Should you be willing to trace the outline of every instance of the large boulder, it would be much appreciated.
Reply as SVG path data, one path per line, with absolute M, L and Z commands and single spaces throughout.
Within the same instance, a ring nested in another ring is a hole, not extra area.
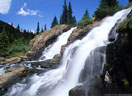
M 5 62 L 5 58 L 1 57 L 0 58 L 0 64 L 6 63 Z
M 10 68 L 6 70 L 5 74 L 0 75 L 0 88 L 2 88 L 5 84 L 13 82 L 15 82 L 13 81 L 17 79 L 14 77 L 17 77 L 18 73 L 22 71 L 24 71 L 24 66 L 21 64 L 16 67 L 10 67 Z
M 20 65 L 9 67 L 11 68 L 8 68 L 4 74 L 0 75 L 0 96 L 1 96 L 7 91 L 10 86 L 11 88 L 11 85 L 15 83 L 16 81 L 17 83 L 19 79 L 20 81 L 20 73 L 24 71 L 24 67 L 23 64 L 20 64 Z
M 69 91 L 69 96 L 85 96 L 85 92 L 82 88 L 82 85 L 79 85 L 73 88 Z
M 10 58 L 5 61 L 8 63 L 14 63 L 22 61 L 21 60 L 21 58 L 19 57 L 12 57 L 14 58 Z

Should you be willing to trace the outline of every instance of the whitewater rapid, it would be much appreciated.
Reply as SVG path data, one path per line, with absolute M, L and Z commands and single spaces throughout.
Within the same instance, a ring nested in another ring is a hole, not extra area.
M 51 59 L 56 55 L 60 53 L 62 45 L 65 45 L 66 44 L 69 37 L 73 30 L 77 28 L 75 27 L 73 28 L 72 28 L 68 31 L 63 33 L 63 34 L 58 37 L 56 42 L 50 45 L 46 48 L 44 50 L 41 57 L 40 56 L 39 61 L 44 61 L 50 59 Z
M 116 14 L 110 17 L 105 18 L 101 24 L 100 25 L 100 26 L 94 28 L 81 40 L 77 40 L 66 48 L 64 52 L 63 57 L 60 63 L 60 66 L 56 69 L 51 70 L 45 73 L 40 74 L 38 75 L 36 74 L 26 80 L 24 80 L 20 83 L 18 83 L 12 86 L 9 90 L 4 96 L 68 96 L 68 94 L 69 90 L 76 86 L 78 83 L 79 85 L 79 80 L 81 72 L 84 68 L 87 58 L 89 57 L 91 52 L 95 49 L 102 46 L 106 46 L 106 42 L 108 41 L 108 35 L 113 27 L 114 27 L 119 20 L 122 22 L 127 16 L 130 12 L 132 8 L 128 8 L 130 9 L 125 9 L 116 13 Z M 102 69 L 103 67 L 104 66 L 99 63 L 98 66 L 101 66 Z M 94 65 L 93 68 L 95 67 Z

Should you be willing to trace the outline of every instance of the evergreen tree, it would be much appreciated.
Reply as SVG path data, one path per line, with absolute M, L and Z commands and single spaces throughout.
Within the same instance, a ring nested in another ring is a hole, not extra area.
M 43 27 L 41 29 L 41 33 L 44 32 Z
M 117 0 L 101 0 L 100 7 L 103 6 L 107 6 L 112 7 L 118 5 L 118 4 Z
M 129 0 L 129 3 L 132 2 L 132 0 Z
M 13 26 L 13 23 L 11 23 L 11 26 Z
M 99 7 L 99 9 L 98 7 L 94 14 L 96 20 L 98 20 L 102 19 L 107 16 L 112 15 L 123 8 L 120 6 L 119 5 L 117 1 L 118 0 L 101 0 Z
M 19 31 L 20 29 L 20 25 L 18 23 L 17 28 Z
M 48 30 L 47 29 L 46 25 L 45 23 L 44 31 Z
M 37 28 L 37 33 L 35 34 L 39 34 L 40 30 L 39 23 L 38 21 Z
M 72 20 L 73 22 L 72 18 L 73 20 L 72 14 L 73 12 L 72 11 L 71 2 L 69 2 L 68 11 L 68 24 L 72 24 L 73 23 Z
M 85 12 L 85 13 L 82 19 L 82 20 L 89 19 L 90 19 L 89 14 L 87 8 Z
M 0 32 L 0 56 L 3 57 L 7 56 L 8 54 L 7 50 L 8 52 L 9 40 L 9 39 L 5 30 L 5 27 L 2 32 L 1 34 Z
M 55 16 L 52 22 L 51 27 L 52 28 L 57 25 L 58 25 L 57 17 Z
M 82 20 L 78 23 L 78 27 L 83 27 L 89 24 L 92 24 L 93 22 L 91 18 L 90 20 L 89 14 L 87 9 L 86 8 L 85 14 L 83 16 Z
M 66 0 L 64 1 L 63 12 L 61 16 L 60 23 L 61 24 L 67 24 L 68 23 L 67 20 L 67 14 L 68 10 L 67 9 Z
M 76 25 L 77 21 L 76 22 L 76 17 L 74 15 L 72 18 L 72 25 Z

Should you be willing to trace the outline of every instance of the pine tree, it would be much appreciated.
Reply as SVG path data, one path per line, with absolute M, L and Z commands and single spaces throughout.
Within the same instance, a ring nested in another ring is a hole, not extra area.
M 82 20 L 89 19 L 90 19 L 89 14 L 87 8 L 85 12 L 85 13 L 82 19 Z
M 68 23 L 67 20 L 67 14 L 68 10 L 67 9 L 66 0 L 64 1 L 63 12 L 61 16 L 60 23 L 61 24 L 67 24 Z
M 41 33 L 44 32 L 43 27 L 41 29 Z
M 45 23 L 44 30 L 45 32 L 47 29 L 46 25 Z
M 104 18 L 104 17 L 113 15 L 113 14 L 122 9 L 121 6 L 120 7 L 117 1 L 117 0 L 101 0 L 99 7 L 99 9 L 98 7 L 94 14 L 95 18 L 95 20 L 99 20 Z
M 132 2 L 132 0 L 129 0 L 129 3 Z
M 52 28 L 57 25 L 58 25 L 57 17 L 55 16 L 52 22 L 51 27 Z
M 72 18 L 72 25 L 76 25 L 77 21 L 76 22 L 76 17 L 74 15 Z
M 73 22 L 72 18 L 73 20 L 72 14 L 73 12 L 72 11 L 71 2 L 69 2 L 68 11 L 68 24 L 72 24 L 73 23 L 72 20 Z
M 7 53 L 9 44 L 9 39 L 5 30 L 5 27 L 2 32 L 1 34 L 0 32 L 0 56 L 4 57 L 8 55 L 8 51 Z
M 35 34 L 39 34 L 40 30 L 39 23 L 38 21 L 37 28 L 37 33 Z
M 106 5 L 107 6 L 112 7 L 118 5 L 118 4 L 117 0 L 101 0 L 101 2 L 100 6 Z
M 93 22 L 91 18 L 90 20 L 89 14 L 87 9 L 86 8 L 85 14 L 83 16 L 82 20 L 78 23 L 78 27 L 83 27 L 89 24 L 92 24 Z
M 20 29 L 20 25 L 18 23 L 17 28 L 19 31 Z
M 11 26 L 13 26 L 13 23 L 11 23 Z

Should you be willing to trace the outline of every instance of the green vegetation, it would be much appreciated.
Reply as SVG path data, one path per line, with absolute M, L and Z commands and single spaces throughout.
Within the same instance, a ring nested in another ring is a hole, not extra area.
M 78 24 L 78 28 L 80 28 L 84 27 L 89 24 L 92 24 L 93 23 L 92 19 L 90 19 L 88 12 L 88 10 L 86 10 L 84 15 L 82 19 Z
M 45 23 L 44 30 L 45 32 L 47 29 L 47 27 Z
M 127 6 L 124 8 L 128 8 L 132 6 L 132 2 L 129 2 Z
M 18 56 L 24 55 L 28 50 L 29 52 L 30 47 L 29 49 L 29 44 L 30 40 L 26 40 L 23 38 L 19 38 L 21 39 L 15 40 L 13 44 L 9 45 L 8 50 L 8 57 L 7 55 L 8 58 Z
M 116 0 L 101 0 L 101 2 L 99 6 L 99 9 L 98 7 L 94 14 L 95 20 L 100 20 L 107 16 L 111 16 L 112 15 L 123 8 L 124 7 L 120 6 Z
M 34 39 L 34 34 L 25 30 L 23 31 L 24 32 L 20 31 L 20 27 L 18 24 L 17 28 L 14 28 L 13 25 L 14 24 L 10 25 L 2 21 L 0 21 L 0 57 L 5 57 L 7 58 L 17 56 L 23 55 L 30 49 L 29 46 L 29 42 L 33 37 Z
M 8 52 L 6 51 L 8 51 L 9 39 L 6 33 L 5 28 L 4 28 L 2 32 L 0 34 L 0 56 L 4 57 L 8 55 Z
M 127 19 L 119 25 L 118 30 L 118 32 L 129 32 L 127 31 L 132 30 L 132 15 L 131 17 Z
M 57 25 L 58 25 L 58 21 L 56 16 L 55 16 L 52 22 L 51 27 L 52 28 Z
M 40 32 L 39 21 L 37 24 L 37 30 L 36 34 L 39 34 Z
M 68 24 L 73 26 L 76 25 L 76 20 L 75 16 L 72 16 L 73 11 L 72 10 L 71 3 L 69 1 L 69 5 L 67 9 L 67 7 L 66 0 L 64 1 L 63 10 L 60 20 L 60 24 Z

